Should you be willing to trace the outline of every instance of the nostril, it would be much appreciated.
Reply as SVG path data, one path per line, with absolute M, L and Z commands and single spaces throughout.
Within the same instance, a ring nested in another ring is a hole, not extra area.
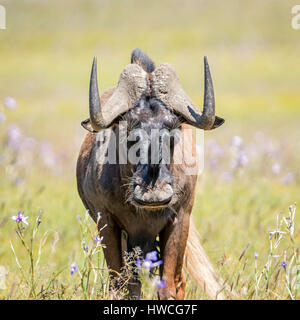
M 149 178 L 153 181 L 157 180 L 157 177 L 158 179 L 160 169 L 158 164 L 150 164 L 148 170 L 148 174 Z

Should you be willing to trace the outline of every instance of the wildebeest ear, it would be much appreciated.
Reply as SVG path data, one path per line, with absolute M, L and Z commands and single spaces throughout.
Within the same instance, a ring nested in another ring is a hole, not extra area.
M 90 118 L 87 119 L 81 122 L 81 125 L 82 127 L 90 132 L 95 133 L 96 133 L 98 132 L 94 130 L 91 124 Z
M 212 128 L 211 129 L 211 130 L 217 128 L 222 125 L 225 121 L 224 119 L 217 116 L 215 116 L 215 120 Z

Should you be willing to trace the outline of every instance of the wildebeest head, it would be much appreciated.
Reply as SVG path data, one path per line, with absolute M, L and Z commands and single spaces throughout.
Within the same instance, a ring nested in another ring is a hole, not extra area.
M 127 131 L 127 138 L 128 162 L 132 165 L 128 165 L 122 170 L 125 176 L 130 177 L 129 190 L 129 199 L 131 203 L 138 207 L 143 208 L 156 209 L 166 207 L 176 200 L 174 196 L 178 190 L 174 184 L 172 170 L 172 162 L 175 145 L 180 139 L 180 128 L 182 123 L 180 117 L 171 110 L 162 102 L 154 97 L 143 95 L 134 107 L 126 113 L 122 119 L 128 124 Z
M 132 59 L 133 64 L 127 65 L 122 72 L 118 85 L 109 100 L 101 107 L 98 90 L 96 58 L 94 58 L 90 82 L 90 96 L 89 100 L 90 118 L 81 123 L 85 128 L 93 132 L 97 132 L 116 124 L 126 121 L 126 139 L 128 164 L 120 166 L 122 175 L 129 178 L 129 200 L 134 206 L 151 209 L 157 209 L 172 205 L 176 201 L 174 196 L 178 191 L 174 185 L 172 170 L 172 162 L 175 145 L 180 139 L 179 134 L 182 123 L 187 123 L 197 128 L 208 130 L 214 129 L 223 124 L 224 120 L 215 115 L 214 91 L 207 59 L 204 57 L 205 74 L 204 105 L 202 113 L 184 91 L 180 84 L 177 74 L 173 66 L 166 63 L 159 65 L 155 70 L 153 63 L 145 66 L 145 60 L 152 61 L 144 54 L 141 59 Z M 152 65 L 150 69 L 146 66 Z

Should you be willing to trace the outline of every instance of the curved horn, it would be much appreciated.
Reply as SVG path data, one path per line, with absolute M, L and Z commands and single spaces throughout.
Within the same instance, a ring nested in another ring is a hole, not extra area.
M 213 84 L 206 56 L 204 58 L 204 66 L 205 70 L 204 75 L 205 84 L 204 95 L 204 104 L 202 113 L 184 91 L 179 81 L 175 68 L 169 64 L 161 64 L 155 71 L 155 82 L 153 86 L 156 96 L 175 111 L 184 117 L 188 123 L 198 128 L 206 130 L 214 129 L 224 123 L 224 119 L 215 116 L 215 105 Z
M 204 57 L 204 102 L 202 115 L 198 118 L 197 123 L 205 128 L 210 128 L 213 126 L 215 119 L 215 105 L 214 90 L 209 66 L 207 61 L 207 57 Z
M 98 89 L 97 72 L 97 57 L 94 57 L 92 67 L 90 80 L 89 97 L 89 106 L 90 118 L 91 124 L 94 130 L 96 131 L 100 130 L 103 124 L 103 121 L 101 111 L 101 106 L 99 93 Z
M 98 131 L 109 126 L 117 117 L 129 110 L 147 89 L 148 84 L 146 77 L 146 73 L 141 67 L 136 64 L 127 65 L 122 72 L 117 86 L 111 96 L 103 106 L 101 106 L 98 88 L 97 77 L 97 59 L 94 57 L 91 74 L 90 83 L 89 99 L 90 121 L 94 131 Z

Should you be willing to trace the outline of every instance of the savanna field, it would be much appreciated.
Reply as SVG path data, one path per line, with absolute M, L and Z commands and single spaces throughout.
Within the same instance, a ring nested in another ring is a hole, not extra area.
M 174 65 L 185 90 L 201 108 L 203 99 L 203 55 L 208 56 L 215 89 L 217 114 L 227 121 L 218 130 L 205 132 L 205 168 L 199 179 L 196 200 L 192 215 L 199 231 L 204 248 L 223 279 L 230 299 L 300 299 L 300 211 L 295 204 L 300 204 L 300 31 L 291 28 L 291 7 L 297 3 L 289 0 L 250 1 L 139 1 L 135 0 L 119 1 L 25 1 L 9 0 L 0 2 L 6 9 L 6 29 L 0 31 L 0 299 L 108 299 L 108 276 L 101 248 L 105 243 L 97 236 L 95 224 L 88 216 L 77 192 L 75 174 L 76 160 L 86 131 L 80 126 L 80 122 L 88 117 L 88 87 L 92 57 L 98 55 L 100 92 L 115 85 L 124 66 L 130 62 L 130 53 L 136 46 L 146 51 L 156 64 L 168 62 Z M 142 299 L 156 299 L 157 277 L 149 278 L 147 270 L 142 270 L 143 291 Z M 206 299 L 205 292 L 196 286 L 187 273 L 187 299 Z

